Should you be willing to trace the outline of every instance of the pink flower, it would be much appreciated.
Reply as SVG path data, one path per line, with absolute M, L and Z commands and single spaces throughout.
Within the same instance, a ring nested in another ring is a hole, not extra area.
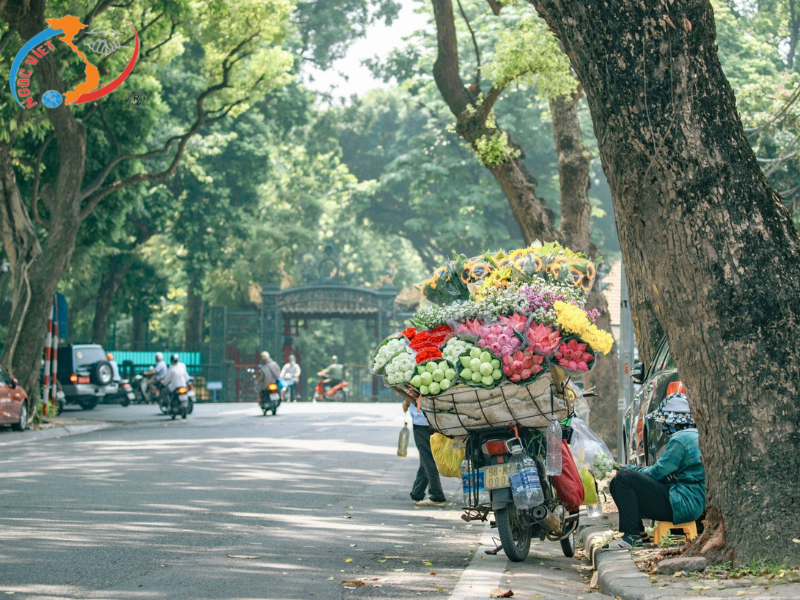
M 459 323 L 458 328 L 458 333 L 476 337 L 482 337 L 481 330 L 483 327 L 482 323 L 477 319 L 470 321 L 468 318 L 465 323 Z
M 500 317 L 501 323 L 507 325 L 516 331 L 521 333 L 525 330 L 527 323 L 527 318 L 517 313 L 515 313 L 509 317 Z
M 562 340 L 559 330 L 555 330 L 551 327 L 533 322 L 526 332 L 526 340 L 529 346 L 538 354 L 546 356 L 552 355 L 555 352 Z

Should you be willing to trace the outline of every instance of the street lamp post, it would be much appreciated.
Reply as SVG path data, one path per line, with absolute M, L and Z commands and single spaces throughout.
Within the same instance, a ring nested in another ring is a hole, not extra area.
M 623 434 L 624 424 L 624 415 L 627 408 L 631 403 L 633 398 L 633 389 L 630 377 L 630 371 L 633 364 L 635 341 L 629 298 L 625 267 L 622 262 L 620 309 L 619 380 L 620 397 L 618 401 L 618 443 L 617 447 L 618 461 L 621 465 L 625 461 L 624 438 Z

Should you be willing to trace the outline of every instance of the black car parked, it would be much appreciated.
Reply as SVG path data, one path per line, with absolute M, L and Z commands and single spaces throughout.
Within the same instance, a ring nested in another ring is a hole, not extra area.
M 641 384 L 625 414 L 623 431 L 626 463 L 641 466 L 649 466 L 655 463 L 664 451 L 668 442 L 668 438 L 659 423 L 647 418 L 647 415 L 657 409 L 660 403 L 671 393 L 685 392 L 665 337 L 661 343 L 649 368 L 645 374 L 642 363 L 636 363 L 630 375 L 634 384 Z
M 76 344 L 63 346 L 58 349 L 58 379 L 64 393 L 66 404 L 78 404 L 85 410 L 91 410 L 107 395 L 115 395 L 118 390 L 118 385 L 113 382 L 113 372 L 110 364 L 106 358 L 106 353 L 100 345 L 94 344 Z

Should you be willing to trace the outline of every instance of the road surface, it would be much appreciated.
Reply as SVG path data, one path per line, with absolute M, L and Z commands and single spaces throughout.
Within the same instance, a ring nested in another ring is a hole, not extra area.
M 263 416 L 254 404 L 200 404 L 186 421 L 165 418 L 154 406 L 100 406 L 94 411 L 67 411 L 64 417 L 114 422 L 114 427 L 81 435 L 0 447 L 0 592 L 17 598 L 214 599 L 487 598 L 489 586 L 515 590 L 515 598 L 581 597 L 590 595 L 577 563 L 563 557 L 557 544 L 546 542 L 535 545 L 528 560 L 520 565 L 482 553 L 495 531 L 484 525 L 461 521 L 459 480 L 443 479 L 450 504 L 443 508 L 416 508 L 408 495 L 418 463 L 414 447 L 406 458 L 396 457 L 396 443 L 404 419 L 398 404 L 325 404 L 283 404 L 277 417 Z M 12 439 L 13 433 L 1 431 L 0 442 Z

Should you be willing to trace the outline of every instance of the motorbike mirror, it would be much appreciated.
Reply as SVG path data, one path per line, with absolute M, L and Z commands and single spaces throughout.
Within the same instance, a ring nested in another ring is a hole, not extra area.
M 636 362 L 633 367 L 630 373 L 630 377 L 632 382 L 636 384 L 642 384 L 644 380 L 644 365 L 640 362 Z
M 16 389 L 18 385 L 18 381 L 16 378 L 12 378 L 11 383 L 11 385 L 12 389 Z

